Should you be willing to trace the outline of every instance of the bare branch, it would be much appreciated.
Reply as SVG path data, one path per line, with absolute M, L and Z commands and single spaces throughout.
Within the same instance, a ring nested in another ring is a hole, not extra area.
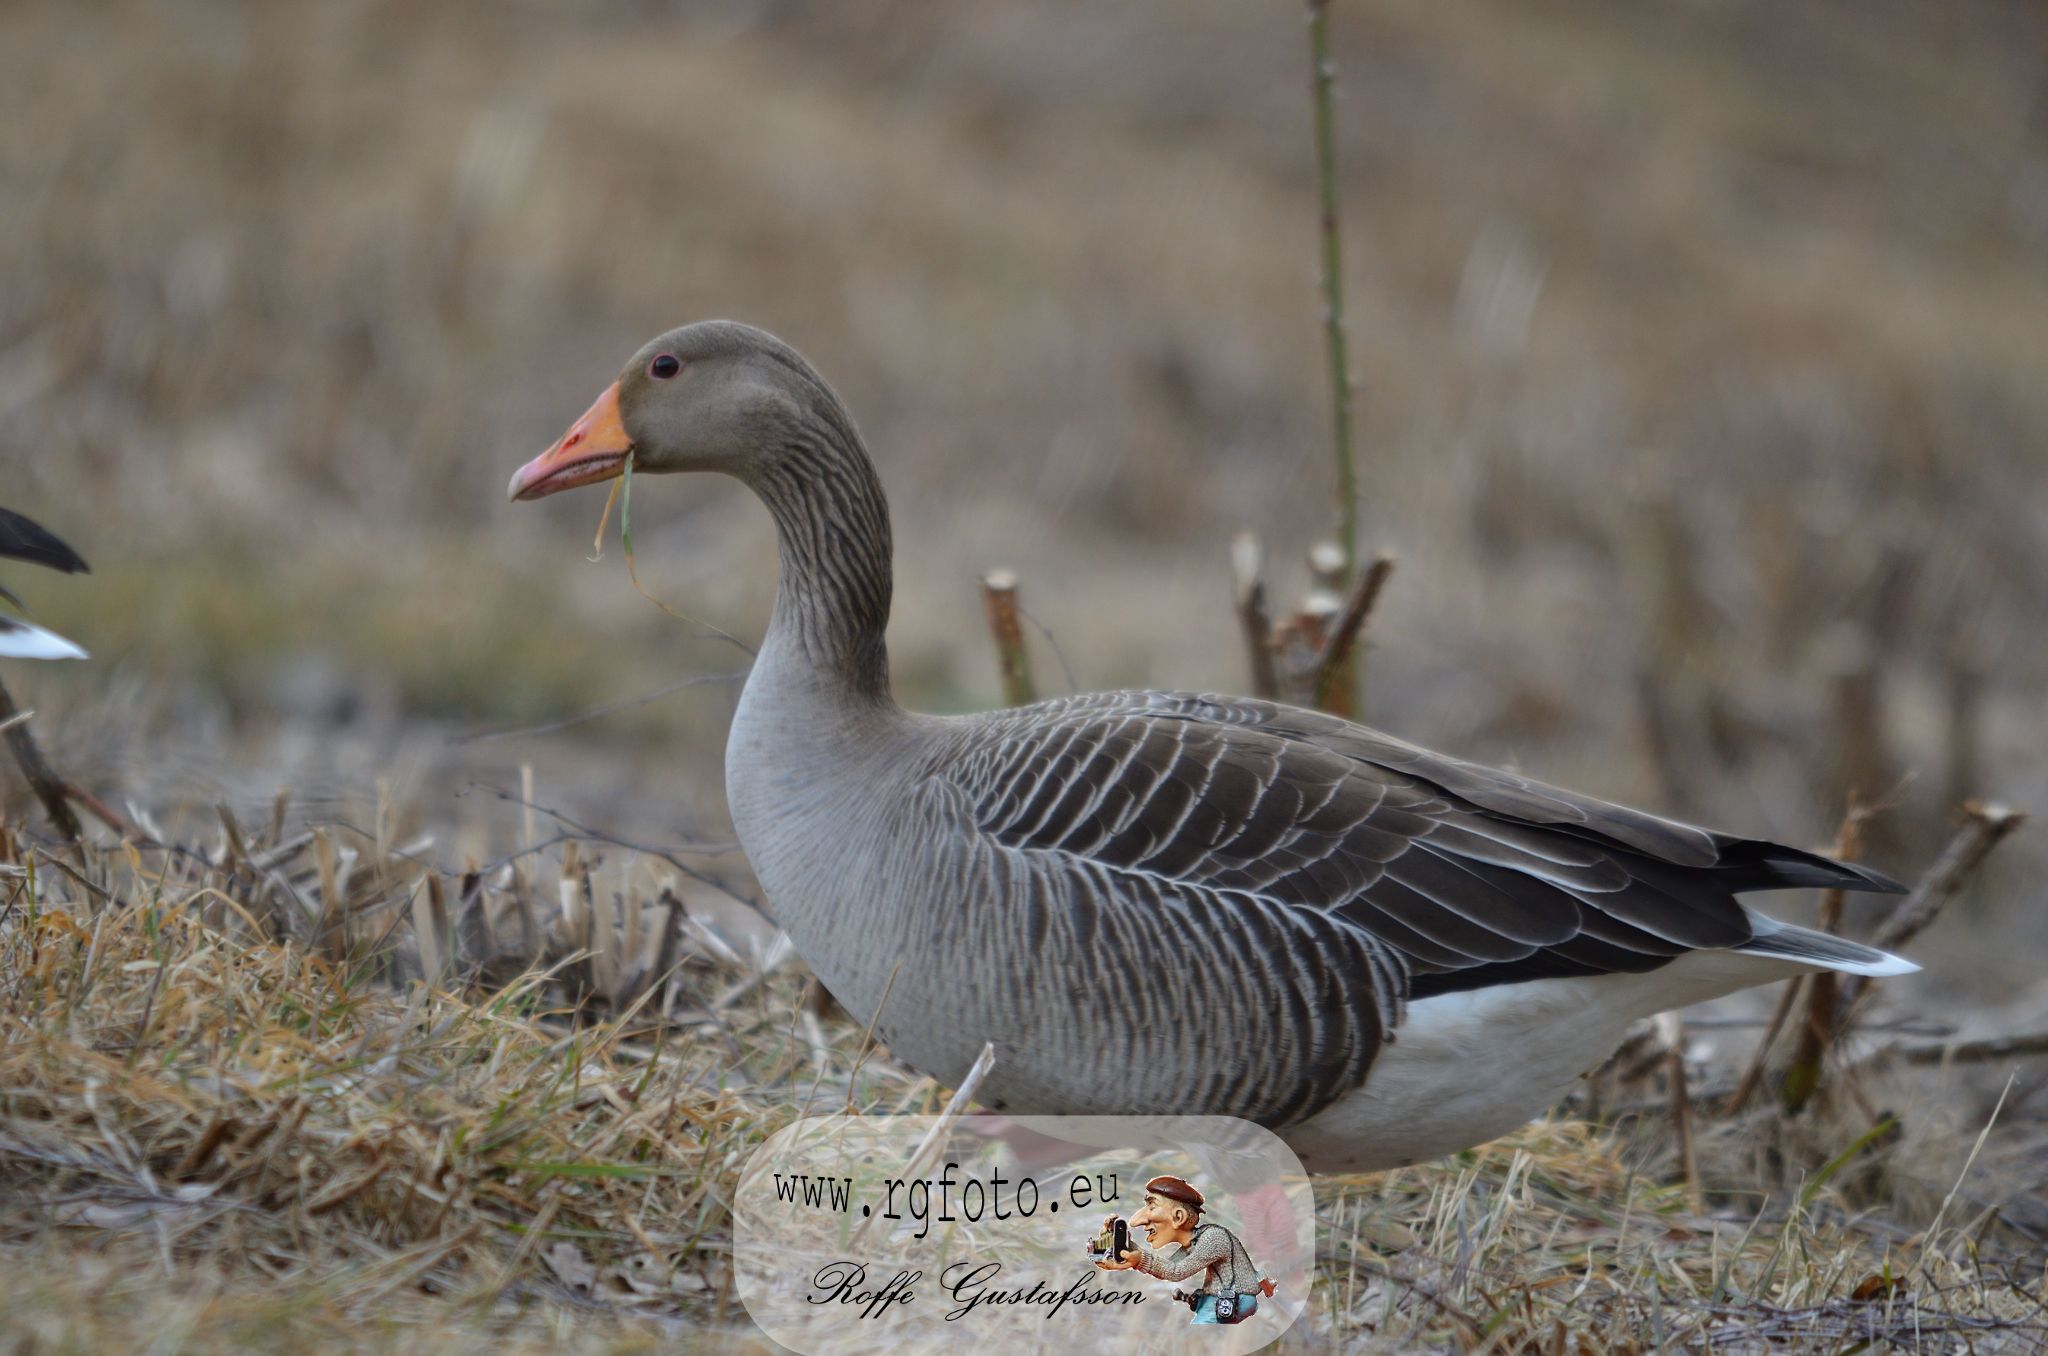
M 48 765 L 28 728 L 26 718 L 19 710 L 4 685 L 0 683 L 0 726 L 4 726 L 4 736 L 24 776 L 59 833 L 68 841 L 76 842 L 83 834 L 80 823 L 68 800 L 65 783 Z
M 1981 1063 L 2028 1056 L 2048 1054 L 2048 1031 L 1961 1041 L 1947 1041 L 1891 1046 L 1881 1051 L 1873 1058 L 1894 1057 L 1912 1064 Z
M 1685 1066 L 1683 1021 L 1675 1019 L 1672 1024 L 1672 1039 L 1668 1053 L 1670 1111 L 1678 1148 L 1679 1164 L 1688 1210 L 1695 1215 L 1705 1214 L 1705 1207 L 1697 1157 L 1689 1082 Z
M 1751 1061 L 1723 1108 L 1723 1114 L 1732 1117 L 1745 1110 L 1760 1085 L 1769 1061 L 1769 1056 L 1804 987 L 1804 976 L 1796 976 L 1786 982 L 1778 1003 L 1751 1056 Z
M 1825 1068 L 1826 1054 L 1846 1028 L 1846 1011 L 1838 1004 L 1839 976 L 1835 971 L 1820 970 L 1809 977 L 1807 985 L 1807 1009 L 1794 1055 L 1781 1086 L 1781 1101 L 1788 1113 L 1798 1114 L 1818 1091 Z M 1838 832 L 1833 855 L 1839 861 L 1853 861 L 1860 855 L 1863 844 L 1863 825 L 1871 812 L 1859 803 L 1853 790 Z M 1835 887 L 1822 893 L 1817 927 L 1828 934 L 1838 933 L 1845 900 L 1845 891 Z
M 1901 902 L 1873 939 L 1874 946 L 1893 951 L 1908 943 L 1933 923 L 1943 909 L 1963 890 L 1990 852 L 2003 840 L 2026 821 L 2026 814 L 1998 804 L 1970 801 L 1963 808 L 1968 821 L 1951 841 L 1926 875 Z M 1856 976 L 1843 984 L 1842 1009 L 1844 1022 L 1869 987 L 1868 977 Z
M 451 736 L 449 743 L 460 744 L 551 733 L 621 711 L 641 706 L 682 690 L 708 684 L 744 683 L 748 670 L 734 672 L 698 675 L 663 685 L 649 692 L 607 703 L 549 722 L 530 726 L 505 728 Z

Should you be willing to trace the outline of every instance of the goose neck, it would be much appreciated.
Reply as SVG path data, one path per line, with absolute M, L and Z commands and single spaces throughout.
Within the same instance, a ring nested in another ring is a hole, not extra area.
M 871 461 L 849 423 L 843 420 L 818 420 L 791 434 L 781 453 L 754 478 L 753 487 L 771 512 L 777 528 L 781 565 L 778 594 L 759 664 L 784 683 L 795 682 L 882 704 L 890 702 L 885 635 L 892 593 L 891 534 L 886 501 Z

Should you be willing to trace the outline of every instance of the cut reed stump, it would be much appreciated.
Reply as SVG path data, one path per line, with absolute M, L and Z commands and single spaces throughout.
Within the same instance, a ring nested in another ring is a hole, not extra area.
M 1273 628 L 1267 605 L 1264 572 L 1264 549 L 1258 534 L 1246 531 L 1237 534 L 1232 543 L 1232 560 L 1236 589 L 1236 608 L 1249 662 L 1249 678 L 1251 695 L 1266 700 L 1277 700 L 1280 693 L 1273 648 Z
M 1396 562 L 1393 554 L 1381 551 L 1345 592 L 1338 591 L 1342 581 L 1341 549 L 1333 542 L 1318 543 L 1307 555 L 1314 584 L 1297 611 L 1273 622 L 1268 611 L 1264 548 L 1255 533 L 1243 532 L 1232 543 L 1235 607 L 1248 656 L 1252 695 L 1312 707 L 1349 719 L 1358 719 L 1359 640 Z
M 1018 580 L 1014 571 L 998 568 L 982 575 L 981 584 L 986 614 L 997 651 L 1005 703 L 1012 707 L 1028 705 L 1036 699 L 1028 654 L 1020 624 L 1017 596 Z
M 1357 642 L 1395 565 L 1395 556 L 1382 550 L 1358 577 L 1344 606 L 1325 641 L 1317 668 L 1315 702 L 1320 708 L 1342 716 L 1353 717 L 1357 703 Z

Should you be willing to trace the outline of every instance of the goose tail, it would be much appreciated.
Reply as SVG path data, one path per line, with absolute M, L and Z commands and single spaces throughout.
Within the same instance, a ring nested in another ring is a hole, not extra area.
M 86 651 L 62 636 L 21 619 L 0 614 L 0 657 L 56 660 L 89 658 Z
M 1901 956 L 1827 933 L 1788 924 L 1750 910 L 1754 935 L 1749 942 L 1733 949 L 1740 953 L 1789 960 L 1817 968 L 1870 977 L 1889 977 L 1917 972 L 1923 967 Z

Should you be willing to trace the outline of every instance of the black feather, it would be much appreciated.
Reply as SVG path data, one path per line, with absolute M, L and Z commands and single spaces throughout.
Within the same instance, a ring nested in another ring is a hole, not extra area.
M 0 507 L 0 555 L 39 564 L 67 573 L 87 572 L 89 566 L 70 546 L 34 521 L 16 512 Z

